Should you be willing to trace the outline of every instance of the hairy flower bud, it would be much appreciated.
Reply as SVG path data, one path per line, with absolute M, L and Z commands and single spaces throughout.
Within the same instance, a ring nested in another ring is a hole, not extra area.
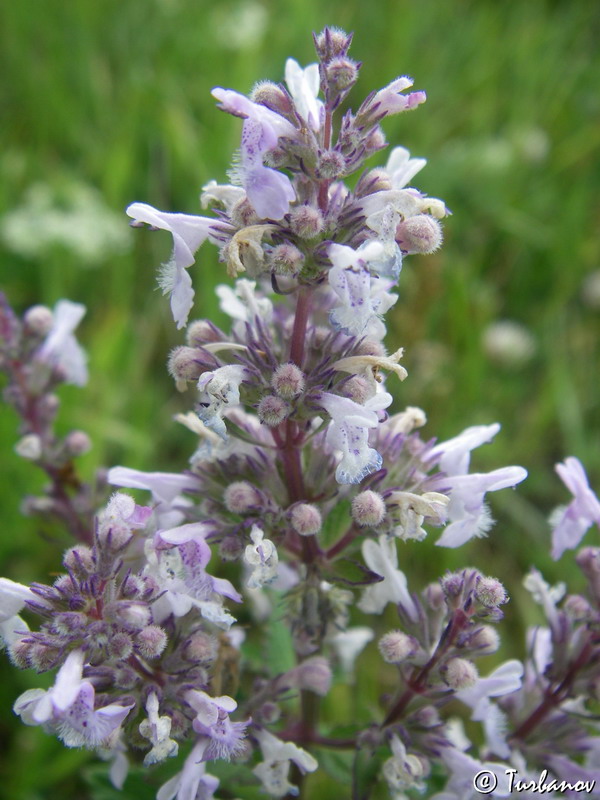
M 303 536 L 313 535 L 319 532 L 322 526 L 322 519 L 320 511 L 315 505 L 303 503 L 300 503 L 293 507 L 290 518 L 292 526 L 296 532 Z
M 592 618 L 593 613 L 592 608 L 586 598 L 580 595 L 569 595 L 565 600 L 563 606 L 564 610 L 568 616 L 577 621 L 583 621 Z
M 341 389 L 344 395 L 360 405 L 362 405 L 372 396 L 373 392 L 372 384 L 364 377 L 359 375 L 354 375 L 345 381 Z
M 344 156 L 338 152 L 333 150 L 329 150 L 320 153 L 317 168 L 317 173 L 320 178 L 332 180 L 338 179 L 344 175 L 346 168 L 346 162 Z
M 126 660 L 133 651 L 133 643 L 131 638 L 126 632 L 119 632 L 109 638 L 108 649 L 110 655 L 116 660 Z
M 481 577 L 476 585 L 475 592 L 475 596 L 478 601 L 487 608 L 493 608 L 505 603 L 509 600 L 508 596 L 504 587 L 496 578 L 490 577 Z
M 189 347 L 193 348 L 197 348 L 209 343 L 214 343 L 226 340 L 226 335 L 210 321 L 204 320 L 196 320 L 190 323 L 186 331 L 186 342 Z
M 315 48 L 320 59 L 324 62 L 328 62 L 333 58 L 345 55 L 349 49 L 352 39 L 352 35 L 346 34 L 343 30 L 333 27 L 326 27 L 322 32 L 314 37 Z
M 271 250 L 269 262 L 271 268 L 277 275 L 286 276 L 296 276 L 300 271 L 304 261 L 304 256 L 300 250 L 292 244 L 288 243 L 284 243 L 276 246 Z
M 74 430 L 68 434 L 65 440 L 65 446 L 66 450 L 70 456 L 77 457 L 81 456 L 90 451 L 92 447 L 92 443 L 90 438 L 84 431 Z
M 352 502 L 352 518 L 360 527 L 373 527 L 379 525 L 384 519 L 386 512 L 385 502 L 382 496 L 378 493 L 371 490 L 367 490 L 356 495 Z
M 225 489 L 224 496 L 224 502 L 226 507 L 231 513 L 242 514 L 255 510 L 260 503 L 261 499 L 260 492 L 247 481 L 238 481 L 231 484 Z
M 443 669 L 444 679 L 448 686 L 455 690 L 459 690 L 468 688 L 474 685 L 479 677 L 477 669 L 473 663 L 465 659 L 455 657 L 450 659 L 445 665 Z
M 193 663 L 208 665 L 214 661 L 217 655 L 217 643 L 215 639 L 202 631 L 195 631 L 185 643 L 182 649 L 182 658 Z
M 198 348 L 194 348 L 186 346 L 179 346 L 172 350 L 168 359 L 168 371 L 178 385 L 178 389 L 180 382 L 185 387 L 186 381 L 196 381 L 204 372 L 215 369 L 219 363 L 206 351 Z
M 443 238 L 441 225 L 434 217 L 426 214 L 422 214 L 405 219 L 396 227 L 396 240 L 401 249 L 409 253 L 420 253 L 427 254 L 432 253 L 441 246 Z
M 356 81 L 358 76 L 358 66 L 356 62 L 344 56 L 339 56 L 328 62 L 326 69 L 326 79 L 331 86 L 338 90 L 345 90 L 352 86 Z
M 500 638 L 496 629 L 488 625 L 477 628 L 467 639 L 465 643 L 470 649 L 477 650 L 477 655 L 486 655 L 491 654 L 497 651 L 500 645 Z
M 284 421 L 289 415 L 291 411 L 290 405 L 281 398 L 275 395 L 266 395 L 260 402 L 257 409 L 258 415 L 261 422 L 271 427 L 276 427 Z
M 433 582 L 426 587 L 423 593 L 424 598 L 431 610 L 436 611 L 440 611 L 446 607 L 446 600 L 444 591 L 439 582 Z
M 293 107 L 290 96 L 278 85 L 270 81 L 266 80 L 260 82 L 255 85 L 250 94 L 250 98 L 253 102 L 266 107 L 284 116 L 293 113 Z
M 41 305 L 35 305 L 28 309 L 23 318 L 26 326 L 30 331 L 41 337 L 46 336 L 51 329 L 54 322 L 54 316 L 52 312 L 48 307 Z
M 295 235 L 303 239 L 311 239 L 317 236 L 323 231 L 324 225 L 324 221 L 323 216 L 320 210 L 308 205 L 301 205 L 293 208 L 290 213 L 290 228 Z
M 151 612 L 149 607 L 145 604 L 126 601 L 109 604 L 105 609 L 105 619 L 116 623 L 130 631 L 138 631 L 148 626 L 151 621 Z
M 160 627 L 156 625 L 150 625 L 136 634 L 134 645 L 136 650 L 143 658 L 150 659 L 156 658 L 162 653 L 166 646 L 168 640 L 165 631 Z
M 376 192 L 389 190 L 393 188 L 392 180 L 388 172 L 382 168 L 376 168 L 364 173 L 359 180 L 355 190 L 355 196 L 359 198 L 367 196 Z
M 257 213 L 247 197 L 244 197 L 235 203 L 230 214 L 232 223 L 238 228 L 241 229 L 255 225 L 259 222 L 261 218 Z
M 419 642 L 413 637 L 408 635 L 401 631 L 397 630 L 386 633 L 379 641 L 378 646 L 383 659 L 388 663 L 397 664 L 402 662 L 414 655 L 419 650 Z
M 303 392 L 305 385 L 305 378 L 304 373 L 292 362 L 279 365 L 276 369 L 271 381 L 271 385 L 276 394 L 283 399 L 288 400 L 295 398 Z

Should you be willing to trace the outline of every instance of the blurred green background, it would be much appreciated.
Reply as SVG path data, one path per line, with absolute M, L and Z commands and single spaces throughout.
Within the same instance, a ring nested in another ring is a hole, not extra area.
M 425 107 L 386 121 L 387 140 L 429 160 L 415 182 L 420 189 L 445 200 L 454 213 L 445 224 L 445 246 L 436 256 L 407 258 L 400 282 L 400 300 L 389 316 L 389 347 L 405 346 L 409 379 L 397 391 L 397 406 L 418 405 L 428 412 L 428 436 L 448 437 L 473 424 L 498 420 L 504 427 L 496 442 L 476 456 L 481 470 L 515 462 L 531 471 L 526 485 L 492 498 L 498 524 L 491 537 L 450 555 L 428 544 L 410 546 L 411 569 L 432 579 L 447 566 L 493 564 L 514 597 L 510 626 L 517 636 L 534 613 L 520 589 L 520 575 L 535 561 L 554 580 L 570 570 L 549 562 L 547 512 L 568 497 L 553 472 L 553 464 L 570 453 L 579 456 L 600 488 L 599 395 L 600 270 L 599 215 L 600 18 L 595 2 L 532 0 L 517 2 L 450 0 L 330 0 L 324 6 L 316 0 L 222 0 L 24 0 L 0 5 L 1 142 L 0 153 L 0 285 L 18 310 L 66 297 L 89 306 L 78 336 L 90 354 L 91 381 L 85 389 L 62 390 L 61 429 L 79 427 L 91 434 L 95 449 L 83 461 L 83 472 L 118 463 L 149 469 L 182 468 L 193 445 L 185 431 L 171 422 L 172 414 L 186 407 L 163 370 L 166 354 L 182 338 L 174 329 L 166 302 L 155 289 L 155 268 L 170 254 L 170 236 L 130 231 L 122 210 L 135 199 L 160 208 L 197 213 L 199 188 L 213 177 L 222 183 L 241 130 L 237 121 L 216 110 L 209 91 L 215 84 L 247 92 L 257 79 L 281 80 L 285 58 L 291 55 L 304 65 L 314 60 L 311 33 L 329 23 L 356 32 L 351 55 L 365 63 L 350 105 L 401 74 L 410 74 L 429 97 Z M 14 673 L 3 663 L 1 734 L 13 735 L 2 766 L 0 795 L 15 800 L 89 797 L 79 767 L 89 759 L 86 753 L 65 751 L 37 729 L 14 728 L 10 708 L 18 692 L 41 683 L 39 676 Z M 43 580 L 59 567 L 54 538 L 18 514 L 21 497 L 44 481 L 13 453 L 16 417 L 4 408 L 0 416 L 2 533 L 0 543 L 1 573 L 20 581 Z M 192 272 L 197 292 L 196 316 L 216 315 L 212 286 L 226 278 L 213 248 L 204 247 Z M 364 684 L 360 690 L 376 698 L 378 686 Z M 113 796 L 99 788 L 93 798 Z

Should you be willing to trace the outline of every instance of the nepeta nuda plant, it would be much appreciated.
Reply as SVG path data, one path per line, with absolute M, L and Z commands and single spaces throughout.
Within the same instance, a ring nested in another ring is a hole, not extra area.
M 5 302 L 1 310 L 2 365 L 9 379 L 5 395 L 23 419 L 17 453 L 43 468 L 51 480 L 44 496 L 26 500 L 25 511 L 55 516 L 77 540 L 63 556 L 63 571 L 51 585 L 0 580 L 2 635 L 15 666 L 57 673 L 52 688 L 26 691 L 13 706 L 26 725 L 41 725 L 71 747 L 98 749 L 110 761 L 113 785 L 124 788 L 130 760 L 150 766 L 182 754 L 182 762 L 156 796 L 160 800 L 255 796 L 257 784 L 269 797 L 311 796 L 309 778 L 327 748 L 350 754 L 340 796 L 368 800 L 380 778 L 395 799 L 422 792 L 441 800 L 491 793 L 503 798 L 544 771 L 546 792 L 578 790 L 599 778 L 600 744 L 591 712 L 599 684 L 600 556 L 588 547 L 576 557 L 589 585 L 589 598 L 572 594 L 558 607 L 564 589 L 550 588 L 534 570 L 525 585 L 543 607 L 548 624 L 529 633 L 527 662 L 508 661 L 481 678 L 475 662 L 499 648 L 497 628 L 509 596 L 500 581 L 468 566 L 418 590 L 400 566 L 409 549 L 438 527 L 437 545 L 455 548 L 489 532 L 492 522 L 485 494 L 520 484 L 527 472 L 514 465 L 483 474 L 469 472 L 471 452 L 497 435 L 499 424 L 471 427 L 446 442 L 420 438 L 426 414 L 415 406 L 389 416 L 394 382 L 406 379 L 401 347 L 386 348 L 384 315 L 398 299 L 394 291 L 406 258 L 438 249 L 447 207 L 411 185 L 426 162 L 395 146 L 382 167 L 365 168 L 366 160 L 387 146 L 382 127 L 387 116 L 415 109 L 426 100 L 405 76 L 366 97 L 355 112 L 341 109 L 358 78 L 360 65 L 348 57 L 351 37 L 331 27 L 314 38 L 319 62 L 303 68 L 289 58 L 283 84 L 259 82 L 249 98 L 229 89 L 212 90 L 220 108 L 238 118 L 242 138 L 227 185 L 210 182 L 200 196 L 211 216 L 167 212 L 136 202 L 126 209 L 134 224 L 170 232 L 174 251 L 158 277 L 179 329 L 187 326 L 186 341 L 169 355 L 168 368 L 190 411 L 177 417 L 198 443 L 187 467 L 178 474 L 114 466 L 105 477 L 116 490 L 95 513 L 105 487 L 101 476 L 94 491 L 78 478 L 73 460 L 90 446 L 85 433 L 74 431 L 61 441 L 53 431 L 60 382 L 85 383 L 85 357 L 73 334 L 84 308 L 62 300 L 53 312 L 38 305 L 19 319 Z M 333 682 L 352 682 L 356 656 L 368 645 L 397 672 L 397 691 L 341 735 L 318 711 Z M 556 518 L 553 556 L 577 546 L 589 526 L 600 521 L 600 506 L 577 459 L 568 459 L 558 470 L 575 498 Z M 216 247 L 230 282 L 216 287 L 222 310 L 232 319 L 228 332 L 207 320 L 188 321 L 194 298 L 191 267 L 205 241 Z M 248 654 L 247 645 L 283 622 L 296 663 L 283 672 Z M 460 710 L 484 728 L 475 745 L 470 742 L 456 717 Z M 391 604 L 398 615 L 395 630 L 382 629 L 377 618 Z M 145 490 L 144 506 L 122 489 Z M 32 631 L 20 612 L 41 619 Z M 236 762 L 235 772 L 217 768 L 218 761 Z M 358 173 L 353 189 L 343 182 Z

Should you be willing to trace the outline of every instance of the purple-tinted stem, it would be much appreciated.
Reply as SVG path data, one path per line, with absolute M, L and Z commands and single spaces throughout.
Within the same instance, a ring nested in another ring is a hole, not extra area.
M 579 655 L 568 669 L 564 677 L 554 689 L 546 692 L 544 698 L 534 711 L 526 718 L 512 735 L 513 739 L 525 740 L 553 709 L 557 707 L 567 697 L 578 672 L 589 663 L 590 659 L 594 652 L 592 641 L 588 640 L 583 647 Z
M 301 369 L 304 355 L 304 347 L 310 304 L 309 288 L 305 286 L 299 286 L 298 293 L 295 316 L 290 349 L 290 355 L 289 360 L 294 363 Z
M 332 559 L 348 547 L 360 532 L 354 525 L 351 525 L 339 540 L 327 550 L 325 554 L 328 559 Z

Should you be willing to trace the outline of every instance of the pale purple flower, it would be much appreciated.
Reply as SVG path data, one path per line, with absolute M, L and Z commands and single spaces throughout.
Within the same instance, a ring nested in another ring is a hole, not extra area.
M 156 502 L 170 505 L 182 491 L 196 488 L 197 480 L 194 476 L 173 473 L 155 472 L 145 472 L 121 466 L 110 468 L 107 477 L 108 484 L 128 488 L 150 490 Z
M 301 118 L 315 131 L 319 130 L 321 123 L 322 102 L 317 99 L 320 87 L 319 65 L 315 63 L 309 65 L 303 69 L 294 59 L 288 58 L 285 65 L 285 81 L 296 108 Z
M 339 303 L 330 313 L 330 320 L 333 326 L 352 336 L 360 337 L 367 334 L 369 326 L 374 320 L 378 320 L 397 301 L 397 296 L 378 290 L 376 279 L 372 281 L 369 266 L 372 261 L 376 266 L 384 254 L 384 247 L 379 242 L 372 240 L 356 250 L 344 245 L 332 244 L 328 249 L 328 255 L 333 265 L 328 274 L 330 286 L 337 296 Z
M 156 796 L 156 800 L 213 800 L 214 794 L 219 784 L 219 779 L 206 773 L 206 764 L 204 756 L 208 743 L 206 739 L 202 737 L 197 742 L 186 759 L 182 770 L 166 782 L 159 790 Z
M 144 765 L 148 766 L 163 761 L 167 758 L 176 756 L 178 752 L 178 745 L 176 741 L 170 738 L 171 727 L 172 723 L 171 719 L 168 715 L 159 716 L 159 701 L 156 692 L 151 692 L 146 702 L 147 719 L 142 721 L 139 726 L 140 734 L 152 742 L 152 748 L 146 755 L 144 759 Z
M 52 326 L 37 354 L 40 360 L 60 370 L 66 382 L 81 386 L 85 385 L 88 379 L 87 356 L 75 338 L 74 331 L 86 312 L 85 306 L 66 300 L 59 300 L 54 309 Z
M 373 639 L 375 634 L 373 630 L 366 626 L 355 626 L 339 632 L 329 639 L 329 642 L 333 648 L 339 662 L 344 673 L 348 674 L 352 673 L 356 659 L 367 644 Z
M 292 761 L 302 773 L 313 772 L 317 769 L 318 763 L 314 757 L 304 750 L 291 742 L 284 742 L 264 729 L 260 729 L 252 733 L 259 743 L 264 760 L 252 770 L 261 782 L 266 793 L 273 797 L 282 798 L 289 794 L 298 795 L 298 789 L 289 782 L 289 772 Z
M 568 457 L 563 464 L 557 464 L 555 468 L 560 478 L 573 495 L 573 501 L 565 508 L 558 508 L 551 517 L 551 523 L 554 527 L 552 538 L 552 557 L 556 560 L 560 558 L 566 549 L 572 549 L 576 548 L 587 531 L 594 523 L 600 527 L 600 501 L 591 489 L 584 469 L 580 461 L 574 457 Z
M 26 586 L 5 578 L 0 578 L 0 639 L 8 648 L 20 639 L 19 632 L 26 633 L 29 629 L 27 623 L 19 616 L 19 612 L 26 606 L 27 601 L 32 601 L 39 605 L 44 602 Z
M 126 213 L 138 224 L 146 223 L 153 227 L 169 231 L 172 235 L 174 247 L 171 258 L 161 269 L 159 277 L 159 285 L 163 293 L 171 295 L 171 309 L 178 328 L 184 327 L 193 303 L 194 293 L 190 276 L 187 270 L 195 261 L 194 254 L 209 236 L 209 228 L 216 220 L 204 217 L 179 213 L 172 213 L 160 211 L 147 204 L 135 202 L 126 209 Z
M 237 203 L 245 197 L 245 190 L 241 187 L 229 184 L 217 184 L 216 180 L 212 180 L 202 187 L 200 198 L 201 206 L 205 208 L 215 204 L 222 205 L 229 214 Z
M 394 147 L 391 151 L 385 168 L 390 176 L 392 183 L 393 189 L 402 189 L 409 184 L 412 179 L 420 170 L 424 168 L 427 162 L 425 158 L 411 158 L 410 153 L 405 147 Z
M 449 779 L 443 791 L 432 796 L 431 800 L 480 800 L 481 794 L 474 784 L 475 776 L 484 771 L 497 781 L 496 787 L 493 791 L 493 797 L 510 797 L 510 786 L 505 764 L 497 762 L 481 762 L 464 752 L 454 747 L 442 749 L 441 758 L 450 772 Z
M 318 403 L 331 417 L 331 421 L 327 429 L 326 442 L 332 449 L 341 452 L 341 459 L 336 470 L 336 480 L 343 484 L 352 484 L 359 483 L 367 475 L 379 469 L 382 463 L 382 456 L 368 444 L 369 429 L 376 428 L 379 423 L 377 412 L 387 407 L 393 401 L 390 394 L 382 392 L 369 399 L 363 406 L 350 399 L 324 392 L 320 396 Z
M 54 686 L 47 691 L 35 689 L 27 691 L 18 698 L 14 706 L 14 712 L 20 715 L 25 724 L 32 725 L 48 723 L 55 727 L 61 739 L 67 747 L 97 747 L 107 740 L 120 726 L 135 704 L 123 705 L 114 703 L 95 710 L 95 688 L 90 682 L 82 679 L 84 656 L 82 651 L 76 650 L 69 654 L 57 674 Z
M 278 555 L 276 547 L 272 541 L 264 538 L 264 533 L 257 525 L 253 525 L 250 535 L 252 543 L 246 546 L 244 554 L 244 561 L 252 570 L 246 585 L 251 589 L 260 588 L 276 579 L 278 570 Z
M 422 91 L 413 92 L 407 95 L 401 93 L 413 85 L 413 80 L 408 77 L 404 76 L 398 78 L 376 93 L 369 106 L 376 109 L 377 113 L 394 114 L 407 110 L 411 110 L 426 101 L 426 93 Z
M 198 389 L 200 394 L 199 401 L 196 411 L 201 421 L 210 429 L 219 435 L 223 440 L 227 440 L 227 432 L 223 416 L 226 411 L 236 406 L 240 401 L 239 387 L 246 374 L 245 368 L 240 365 L 227 365 L 210 372 L 203 373 L 198 382 Z
M 490 442 L 501 428 L 498 422 L 490 425 L 473 426 L 466 429 L 456 437 L 436 445 L 430 452 L 429 456 L 431 460 L 438 459 L 439 467 L 446 475 L 465 475 L 469 468 L 471 451 L 485 443 Z
M 240 152 L 240 162 L 237 172 L 249 200 L 260 218 L 281 219 L 288 210 L 290 204 L 295 198 L 295 192 L 290 180 L 286 175 L 263 165 L 263 155 L 277 146 L 278 138 L 282 136 L 295 138 L 296 128 L 283 117 L 265 106 L 254 103 L 239 93 L 217 87 L 212 92 L 213 96 L 220 101 L 220 108 L 244 119 Z
M 389 277 L 396 281 L 398 280 L 402 266 L 402 252 L 396 241 L 396 230 L 401 216 L 390 203 L 382 209 L 371 214 L 365 221 L 367 227 L 377 234 L 376 239 L 382 246 L 383 250 L 380 257 L 370 259 L 369 266 L 370 271 Z M 357 252 L 368 246 L 368 242 L 360 246 Z
M 396 733 L 391 737 L 390 746 L 393 756 L 384 762 L 382 771 L 394 798 L 407 797 L 403 794 L 396 795 L 396 791 L 401 792 L 406 789 L 413 789 L 423 793 L 425 789 L 425 784 L 422 779 L 427 775 L 424 761 L 414 754 L 407 753 L 405 746 Z
M 524 480 L 527 476 L 527 471 L 521 467 L 510 466 L 487 473 L 459 474 L 440 481 L 449 493 L 450 501 L 447 507 L 447 516 L 450 522 L 436 544 L 440 546 L 451 547 L 460 546 L 475 536 L 484 536 L 489 530 L 493 523 L 484 499 L 486 492 L 512 487 Z
M 419 612 L 409 592 L 406 576 L 398 567 L 398 557 L 395 539 L 390 539 L 385 535 L 381 535 L 377 542 L 370 539 L 365 540 L 362 545 L 362 554 L 367 567 L 377 574 L 383 577 L 383 581 L 367 586 L 364 590 L 361 598 L 357 605 L 359 609 L 366 613 L 381 614 L 388 603 L 402 606 L 405 612 L 413 622 L 417 622 L 419 618 Z
M 193 728 L 200 735 L 207 738 L 208 742 L 203 756 L 204 760 L 224 759 L 228 760 L 233 756 L 238 755 L 244 748 L 244 741 L 246 729 L 248 722 L 231 722 L 229 716 L 237 707 L 236 701 L 229 696 L 211 697 L 204 691 L 194 689 L 187 692 L 185 696 L 186 701 L 197 714 L 193 722 Z

